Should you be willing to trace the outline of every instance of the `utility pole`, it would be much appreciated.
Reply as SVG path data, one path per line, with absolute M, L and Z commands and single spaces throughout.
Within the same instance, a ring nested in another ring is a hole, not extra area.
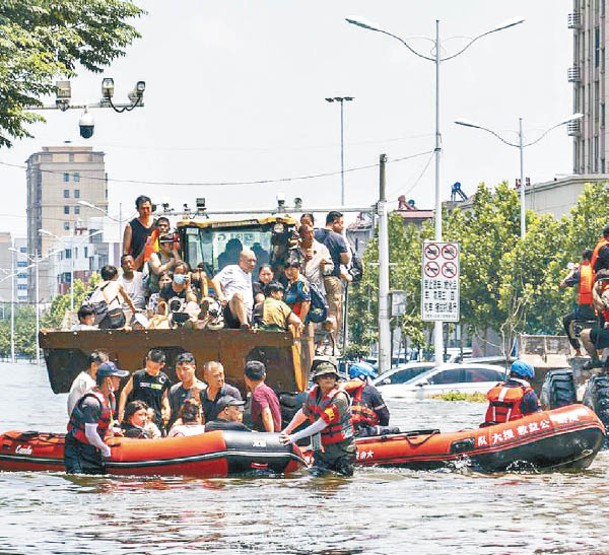
M 388 229 L 388 219 L 385 182 L 385 172 L 387 157 L 384 153 L 380 155 L 379 196 L 378 209 L 379 225 L 379 291 L 378 308 L 379 346 L 378 369 L 380 374 L 390 369 L 391 365 L 391 331 L 388 302 L 389 292 L 389 252 Z

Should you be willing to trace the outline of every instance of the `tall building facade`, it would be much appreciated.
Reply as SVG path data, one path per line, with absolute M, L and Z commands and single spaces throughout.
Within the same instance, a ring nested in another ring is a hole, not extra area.
M 606 109 L 608 89 L 607 84 L 606 61 L 609 22 L 606 17 L 606 0 L 574 0 L 573 11 L 568 17 L 568 25 L 573 31 L 573 66 L 568 69 L 568 81 L 572 83 L 574 88 L 574 112 L 584 114 L 583 119 L 568 124 L 568 133 L 574 137 L 574 174 L 606 174 L 609 170 L 609 145 L 606 128 Z
M 41 151 L 31 155 L 27 161 L 27 234 L 28 256 L 33 259 L 39 259 L 39 295 L 42 302 L 49 301 L 57 292 L 64 293 L 70 289 L 71 278 L 87 280 L 91 272 L 90 254 L 91 232 L 85 223 L 100 212 L 79 203 L 83 200 L 105 211 L 108 206 L 107 181 L 103 152 L 95 151 L 91 147 L 65 146 L 43 147 Z M 29 279 L 28 297 L 34 299 L 34 279 Z M 54 273 L 58 266 L 62 269 L 58 274 Z

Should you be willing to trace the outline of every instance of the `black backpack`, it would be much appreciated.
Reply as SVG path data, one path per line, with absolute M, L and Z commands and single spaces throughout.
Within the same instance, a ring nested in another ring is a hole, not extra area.
M 325 296 L 316 284 L 312 283 L 309 283 L 309 290 L 311 298 L 311 307 L 307 316 L 307 322 L 319 323 L 323 322 L 327 319 L 329 308 Z
M 362 280 L 363 276 L 363 264 L 361 259 L 353 249 L 352 254 L 351 266 L 348 271 L 352 278 L 352 283 L 358 283 Z

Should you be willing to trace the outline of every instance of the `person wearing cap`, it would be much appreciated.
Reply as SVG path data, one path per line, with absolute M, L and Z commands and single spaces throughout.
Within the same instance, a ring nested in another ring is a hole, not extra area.
M 310 390 L 304 403 L 280 436 L 281 443 L 295 442 L 306 437 L 313 436 L 313 461 L 312 472 L 316 475 L 322 475 L 330 470 L 346 476 L 352 476 L 356 455 L 356 449 L 354 441 L 354 432 L 351 420 L 350 397 L 338 383 L 339 375 L 335 364 L 329 361 L 313 361 L 312 378 L 315 384 Z M 312 424 L 299 432 L 290 433 L 308 419 Z
M 244 371 L 244 378 L 246 386 L 251 392 L 251 401 L 250 410 L 253 430 L 263 432 L 281 432 L 281 414 L 279 400 L 275 392 L 265 383 L 266 373 L 266 367 L 261 361 L 254 360 L 246 363 Z
M 145 368 L 134 372 L 129 380 L 121 391 L 118 414 L 119 420 L 123 420 L 125 408 L 130 395 L 132 400 L 142 400 L 155 411 L 154 423 L 162 430 L 163 424 L 169 420 L 171 413 L 168 397 L 168 392 L 171 386 L 170 378 L 162 371 L 166 358 L 164 352 L 159 349 L 151 349 L 148 353 L 145 360 Z
M 242 423 L 245 401 L 238 400 L 230 396 L 222 396 L 217 403 L 218 412 L 217 417 L 213 420 L 205 422 L 205 432 L 221 430 L 242 431 L 246 431 L 250 432 L 253 431 Z
M 512 363 L 508 380 L 500 383 L 493 387 L 487 394 L 489 404 L 485 418 L 485 424 L 502 423 L 519 419 L 526 415 L 541 411 L 539 400 L 529 381 L 534 378 L 534 368 L 529 364 L 521 360 L 517 360 Z
M 113 435 L 111 427 L 115 402 L 114 393 L 119 388 L 121 379 L 129 374 L 126 370 L 119 370 L 113 362 L 108 361 L 103 363 L 97 368 L 96 381 L 96 386 L 82 397 L 76 404 L 71 414 L 65 439 L 64 458 L 64 463 L 67 473 L 98 474 L 105 474 L 104 458 L 110 457 L 111 451 L 105 440 Z
M 168 437 L 180 437 L 198 435 L 205 432 L 205 426 L 202 422 L 202 415 L 201 406 L 199 402 L 193 398 L 185 399 L 185 403 L 181 406 L 178 414 L 179 418 L 171 428 L 168 434 Z
M 349 367 L 349 376 L 351 380 L 344 386 L 352 398 L 351 413 L 355 435 L 360 437 L 380 435 L 387 432 L 390 416 L 389 410 L 377 388 L 369 380 L 377 376 L 372 366 L 365 362 L 356 362 Z
M 242 397 L 240 391 L 235 387 L 225 383 L 225 378 L 224 367 L 220 362 L 214 361 L 207 361 L 203 367 L 203 377 L 207 387 L 201 394 L 201 402 L 206 422 L 215 420 L 219 413 L 218 401 L 225 396 L 229 396 L 241 401 Z
M 168 394 L 169 403 L 171 411 L 171 415 L 168 426 L 169 429 L 178 418 L 180 411 L 186 400 L 193 399 L 200 403 L 200 393 L 206 389 L 206 385 L 196 377 L 196 360 L 192 353 L 188 352 L 179 354 L 176 360 L 176 375 L 180 381 L 171 387 Z

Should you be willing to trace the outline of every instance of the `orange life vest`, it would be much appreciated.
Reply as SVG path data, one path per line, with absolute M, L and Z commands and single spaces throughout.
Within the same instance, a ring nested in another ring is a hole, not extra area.
M 580 266 L 580 276 L 578 290 L 578 300 L 577 298 L 578 305 L 592 305 L 592 289 L 594 282 L 594 273 L 592 269 L 591 263 L 584 260 Z
M 525 394 L 533 390 L 529 384 L 521 380 L 528 385 L 520 384 L 514 387 L 505 386 L 505 383 L 499 383 L 487 393 L 487 397 L 489 404 L 485 417 L 485 422 L 489 422 L 502 423 L 519 419 L 523 417 L 520 407 L 521 402 Z
M 595 270 L 594 270 L 599 254 L 600 249 L 604 246 L 609 245 L 609 241 L 605 238 L 601 238 L 597 243 L 594 248 L 590 263 L 590 265 L 594 274 Z
M 343 442 L 353 437 L 354 433 L 352 424 L 350 411 L 346 410 L 333 417 L 331 422 L 325 429 L 321 431 L 321 442 L 323 446 Z M 347 397 L 348 402 L 350 402 L 349 395 L 344 389 L 337 387 L 331 391 L 328 395 L 322 396 L 319 386 L 315 385 L 311 389 L 306 399 L 304 404 L 306 408 L 305 413 L 308 413 L 311 423 L 322 417 L 327 408 L 329 409 L 337 395 L 341 394 Z
M 366 383 L 359 379 L 353 379 L 343 385 L 344 389 L 352 396 L 351 414 L 352 412 L 351 421 L 355 429 L 361 426 L 375 426 L 379 425 L 380 421 L 379 417 L 373 409 L 363 403 L 362 398 Z
M 99 436 L 104 439 L 112 421 L 113 415 L 111 406 L 104 395 L 97 389 L 93 389 L 82 397 L 77 403 L 72 412 L 68 425 L 68 434 L 84 444 L 90 444 L 85 433 L 85 425 L 81 405 L 84 399 L 88 397 L 94 397 L 101 403 L 101 413 L 97 428 Z

